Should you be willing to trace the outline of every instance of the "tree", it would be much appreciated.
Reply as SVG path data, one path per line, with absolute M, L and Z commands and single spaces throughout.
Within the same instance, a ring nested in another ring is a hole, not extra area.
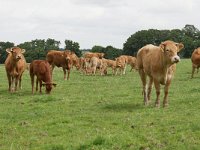
M 78 42 L 74 42 L 71 40 L 65 40 L 65 49 L 71 50 L 71 51 L 75 52 L 75 54 L 79 57 L 80 57 L 82 53 L 81 54 L 79 43 Z
M 7 54 L 6 49 L 9 48 L 13 47 L 14 45 L 14 43 L 8 42 L 0 42 L 0 55 L 1 53 L 0 59 L 0 63 L 4 63 L 7 57 Z
M 108 46 L 105 48 L 101 46 L 96 46 L 96 45 L 92 47 L 91 52 L 96 52 L 103 53 L 106 55 L 104 57 L 107 59 L 113 59 L 121 55 L 122 54 L 122 50 L 120 49 L 115 48 L 112 46 Z
M 160 44 L 160 42 L 167 38 L 169 35 L 168 30 L 165 30 L 164 33 L 165 36 L 162 36 L 161 31 L 153 29 L 148 29 L 150 30 L 145 30 L 139 31 L 134 34 L 130 36 L 124 44 L 123 49 L 123 54 L 129 55 L 136 56 L 138 50 L 142 47 L 147 44 L 152 44 L 156 45 Z
M 147 44 L 151 44 L 158 45 L 162 42 L 167 40 L 171 40 L 177 42 L 182 42 L 185 46 L 183 50 L 180 53 L 181 56 L 187 58 L 191 57 L 191 55 L 194 49 L 200 46 L 200 31 L 192 25 L 186 25 L 182 30 L 178 29 L 168 30 L 158 30 L 152 29 L 139 31 L 130 36 L 124 44 L 123 49 L 123 54 L 132 55 L 136 55 L 139 49 Z
M 59 49 L 60 41 L 57 41 L 53 39 L 48 38 L 45 43 L 45 51 L 48 50 L 46 51 L 51 50 L 58 50 Z

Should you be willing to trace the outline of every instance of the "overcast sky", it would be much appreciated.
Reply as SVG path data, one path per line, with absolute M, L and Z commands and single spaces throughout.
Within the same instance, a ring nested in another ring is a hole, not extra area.
M 199 11 L 200 5 L 200 0 L 0 0 L 0 41 L 9 41 L 17 44 L 36 39 L 44 39 L 51 38 L 58 40 L 62 43 L 61 47 L 64 47 L 64 40 L 67 39 L 72 40 L 79 43 L 81 49 L 90 48 L 95 45 L 106 46 L 111 45 L 117 48 L 122 48 L 124 43 L 130 35 L 140 30 L 153 28 L 156 29 L 182 29 L 187 24 L 191 24 L 200 29 L 200 15 Z

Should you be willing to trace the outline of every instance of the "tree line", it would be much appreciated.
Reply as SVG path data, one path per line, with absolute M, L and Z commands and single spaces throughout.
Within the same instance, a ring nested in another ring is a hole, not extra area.
M 111 45 L 106 47 L 94 45 L 91 49 L 83 50 L 81 50 L 78 42 L 75 42 L 71 40 L 67 40 L 67 38 L 64 42 L 65 44 L 64 48 L 60 48 L 60 41 L 58 41 L 54 39 L 48 38 L 47 40 L 43 39 L 37 39 L 27 42 L 22 43 L 18 45 L 21 48 L 26 49 L 26 53 L 24 54 L 27 61 L 27 62 L 31 62 L 32 60 L 39 59 L 45 59 L 46 55 L 48 51 L 53 49 L 56 50 L 63 50 L 67 49 L 75 52 L 78 57 L 82 56 L 83 52 L 86 51 L 97 52 L 101 52 L 105 53 L 105 58 L 109 59 L 113 59 L 123 54 L 125 55 L 129 55 L 136 56 L 138 50 L 142 47 L 147 44 L 151 44 L 158 45 L 163 41 L 168 40 L 172 40 L 176 42 L 182 42 L 185 46 L 183 50 L 180 52 L 180 56 L 184 58 L 188 58 L 192 56 L 191 55 L 194 49 L 200 46 L 200 31 L 193 25 L 185 25 L 184 29 L 162 30 L 152 29 L 139 31 L 133 34 L 127 39 L 123 45 L 123 49 L 119 49 L 112 46 Z M 15 44 L 11 42 L 6 42 L 0 41 L 0 52 L 1 56 L 0 59 L 0 63 L 4 63 L 6 58 L 7 54 L 5 50 L 8 48 L 13 47 Z
M 138 50 L 142 47 L 147 44 L 151 44 L 158 45 L 162 42 L 167 40 L 171 40 L 177 42 L 181 42 L 184 44 L 184 48 L 180 53 L 179 55 L 184 58 L 190 58 L 192 53 L 196 47 L 197 48 L 200 47 L 200 31 L 193 25 L 185 25 L 185 26 L 182 30 L 178 29 L 168 30 L 160 30 L 152 29 L 139 31 L 130 36 L 124 44 L 123 47 L 123 54 L 136 56 Z

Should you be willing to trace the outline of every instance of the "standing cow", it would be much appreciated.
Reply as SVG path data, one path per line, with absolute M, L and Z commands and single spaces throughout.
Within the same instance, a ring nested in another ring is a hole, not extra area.
M 7 75 L 9 86 L 9 91 L 12 92 L 17 90 L 18 85 L 18 83 L 21 90 L 21 83 L 22 75 L 25 70 L 27 65 L 26 66 L 26 61 L 23 55 L 23 54 L 25 51 L 25 49 L 22 49 L 18 47 L 14 47 L 6 49 L 6 51 L 8 54 L 8 55 L 5 61 L 5 67 Z
M 195 49 L 192 54 L 191 58 L 192 64 L 192 73 L 191 77 L 192 79 L 195 71 L 196 68 L 198 73 L 198 70 L 200 66 L 200 47 L 196 49 Z
M 160 84 L 165 85 L 164 90 L 164 98 L 163 105 L 164 107 L 168 105 L 168 92 L 170 84 L 176 69 L 176 63 L 180 62 L 180 57 L 176 54 L 184 47 L 182 43 L 176 43 L 172 41 L 165 41 L 160 44 L 160 46 L 148 45 L 145 46 L 140 49 L 137 54 L 137 63 L 139 71 L 140 76 L 142 81 L 143 87 L 144 100 L 144 104 L 147 105 L 150 100 L 152 85 L 153 81 L 156 89 L 156 106 L 159 107 L 160 105 Z M 149 78 L 149 83 L 147 87 L 147 82 L 146 77 L 148 76 Z
M 54 83 L 52 83 L 52 79 L 50 65 L 46 60 L 35 60 L 31 62 L 30 67 L 30 73 L 32 89 L 32 95 L 34 92 L 34 76 L 36 76 L 36 91 L 38 91 L 38 81 L 40 84 L 40 93 L 42 93 L 41 88 L 43 86 L 47 87 L 46 88 L 46 92 L 48 95 L 51 91 L 52 90 L 52 86 L 56 86 L 56 84 Z M 43 82 L 45 83 L 42 83 Z
M 55 66 L 60 67 L 64 68 L 63 69 L 64 75 L 64 80 L 66 80 L 66 68 L 68 72 L 67 79 L 67 80 L 69 79 L 70 69 L 71 65 L 70 67 L 71 60 L 70 59 L 70 53 L 72 52 L 68 51 L 62 51 L 50 50 L 47 54 L 46 59 L 52 67 L 52 72 L 50 73 L 52 73 Z

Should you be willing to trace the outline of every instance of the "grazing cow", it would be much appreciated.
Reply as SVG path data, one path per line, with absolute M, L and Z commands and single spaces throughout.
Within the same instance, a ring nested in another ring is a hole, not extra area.
M 144 100 L 144 104 L 147 105 L 150 100 L 152 85 L 153 81 L 156 89 L 156 106 L 159 107 L 160 105 L 160 84 L 165 85 L 164 90 L 164 96 L 163 105 L 164 107 L 168 105 L 168 92 L 170 84 L 176 69 L 176 63 L 180 62 L 180 57 L 176 54 L 184 47 L 182 43 L 176 43 L 172 41 L 165 41 L 160 44 L 160 46 L 155 46 L 150 44 L 143 47 L 138 51 L 137 56 L 137 63 L 139 71 L 140 76 L 142 81 L 143 87 Z M 149 78 L 149 83 L 147 88 L 147 83 L 146 79 L 147 75 Z
M 52 73 L 55 66 L 60 67 L 64 68 L 63 69 L 64 75 L 64 80 L 66 80 L 66 68 L 68 72 L 67 79 L 67 80 L 69 79 L 70 71 L 70 66 L 71 68 L 70 62 L 71 64 L 70 57 L 70 53 L 72 52 L 68 51 L 62 51 L 50 50 L 47 54 L 46 59 L 52 67 L 52 69 L 51 73 Z
M 23 55 L 23 54 L 25 51 L 25 49 L 22 49 L 18 47 L 14 47 L 6 49 L 6 51 L 8 54 L 8 55 L 5 61 L 5 67 L 7 75 L 9 86 L 9 91 L 12 92 L 17 90 L 18 85 L 18 83 L 21 90 L 21 83 L 22 75 L 25 70 L 27 65 L 26 66 L 26 61 Z
M 191 77 L 192 79 L 195 71 L 196 68 L 198 73 L 198 70 L 200 66 L 200 47 L 196 49 L 195 49 L 192 54 L 191 58 L 192 64 L 192 73 Z
M 127 64 L 129 64 L 131 66 L 131 70 L 130 71 L 134 70 L 133 69 L 137 70 L 137 61 L 136 57 L 131 56 L 127 56 L 128 59 Z
M 94 52 L 96 53 L 90 52 L 86 52 L 84 55 L 85 58 L 89 58 L 96 57 L 102 59 L 103 58 L 105 54 L 104 53 L 100 53 Z
M 52 86 L 56 86 L 56 84 L 54 83 L 52 83 L 52 77 L 51 73 L 50 64 L 49 65 L 48 61 L 44 60 L 35 60 L 31 62 L 30 67 L 30 73 L 32 89 L 32 95 L 34 92 L 34 77 L 35 75 L 37 79 L 36 80 L 36 91 L 38 91 L 38 81 L 40 84 L 40 93 L 42 93 L 41 87 L 44 86 L 46 86 L 46 93 L 49 94 L 50 94 L 51 90 L 52 90 Z M 45 83 L 42 83 L 43 82 Z
M 116 58 L 115 61 L 116 59 L 116 71 L 115 75 L 117 75 L 118 71 L 119 69 L 120 71 L 122 76 L 122 74 L 125 74 L 127 62 L 127 57 L 125 55 L 121 55 L 121 56 Z
M 112 74 L 114 75 L 116 71 L 116 61 L 107 59 L 105 59 L 106 63 L 107 63 L 107 67 L 110 67 L 112 70 Z M 104 60 L 104 59 L 103 58 L 103 60 Z

